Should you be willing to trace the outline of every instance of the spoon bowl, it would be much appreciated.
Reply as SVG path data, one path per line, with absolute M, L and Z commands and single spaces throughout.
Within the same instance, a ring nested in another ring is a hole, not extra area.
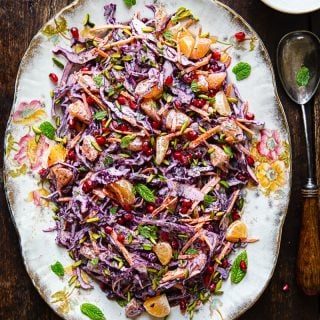
M 277 63 L 280 79 L 287 94 L 293 101 L 299 104 L 306 104 L 312 97 L 315 93 L 319 84 L 320 78 L 320 39 L 314 34 L 307 31 L 297 31 L 286 34 L 280 41 L 277 52 Z M 297 73 L 303 66 L 309 68 L 310 80 L 306 86 L 299 86 L 296 79 Z

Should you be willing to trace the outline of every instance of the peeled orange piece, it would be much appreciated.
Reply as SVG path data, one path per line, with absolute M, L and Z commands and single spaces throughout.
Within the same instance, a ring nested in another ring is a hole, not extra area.
M 194 37 L 190 34 L 185 34 L 179 38 L 179 43 L 180 51 L 189 59 L 194 48 L 195 42 L 195 41 Z
M 238 242 L 247 239 L 247 227 L 245 223 L 239 220 L 237 220 L 232 223 L 231 223 L 226 232 L 226 240 L 232 242 Z
M 194 45 L 193 49 L 190 55 L 190 58 L 196 60 L 203 58 L 208 52 L 210 48 L 211 42 L 211 40 L 207 38 L 198 38 Z
M 50 150 L 50 152 L 48 158 L 48 166 L 50 166 L 59 161 L 64 162 L 66 155 L 67 152 L 65 147 L 61 144 L 55 144 Z
M 219 89 L 221 86 L 223 82 L 226 78 L 226 72 L 220 72 L 216 73 L 213 73 L 208 75 L 207 82 L 208 80 L 208 85 L 209 89 Z
M 171 245 L 167 242 L 158 242 L 154 247 L 153 249 L 162 265 L 166 265 L 171 261 L 172 257 L 172 249 Z
M 167 298 L 165 294 L 163 294 L 158 296 L 150 298 L 145 301 L 143 305 L 146 310 L 150 315 L 155 317 L 160 318 L 166 317 L 170 313 L 171 309 Z
M 231 114 L 231 109 L 229 103 L 225 94 L 223 91 L 220 91 L 216 94 L 215 99 L 214 107 L 219 114 L 223 116 L 227 116 Z

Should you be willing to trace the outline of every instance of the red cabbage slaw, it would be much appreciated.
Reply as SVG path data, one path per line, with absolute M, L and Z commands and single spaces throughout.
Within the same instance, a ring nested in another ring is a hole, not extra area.
M 180 305 L 181 311 L 191 313 L 209 299 L 210 293 L 219 294 L 222 281 L 228 279 L 230 268 L 229 254 L 238 248 L 246 246 L 247 241 L 231 242 L 226 240 L 226 229 L 235 220 L 240 219 L 244 200 L 242 190 L 249 183 L 258 184 L 250 164 L 250 140 L 252 131 L 263 123 L 248 119 L 248 105 L 228 78 L 227 69 L 231 61 L 220 57 L 227 54 L 216 49 L 214 37 L 202 35 L 200 29 L 190 30 L 198 23 L 189 10 L 182 8 L 169 16 L 161 7 L 149 6 L 155 18 L 142 18 L 138 12 L 128 23 L 118 23 L 115 18 L 116 4 L 107 4 L 105 8 L 106 25 L 84 30 L 79 38 L 73 40 L 70 51 L 60 47 L 54 48 L 54 53 L 65 57 L 67 61 L 60 84 L 54 91 L 52 112 L 59 125 L 56 136 L 67 141 L 67 155 L 65 159 L 50 166 L 43 177 L 49 179 L 51 193 L 48 198 L 56 204 L 56 243 L 66 249 L 76 262 L 75 273 L 78 285 L 84 289 L 93 288 L 83 275 L 87 273 L 99 283 L 109 299 L 113 299 L 126 306 L 126 317 L 133 318 L 144 312 L 144 303 L 151 297 L 164 294 L 171 306 Z

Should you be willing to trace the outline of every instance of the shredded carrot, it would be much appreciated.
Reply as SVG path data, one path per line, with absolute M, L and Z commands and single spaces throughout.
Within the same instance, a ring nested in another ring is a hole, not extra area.
M 196 139 L 191 142 L 189 146 L 190 149 L 194 149 L 195 148 L 201 143 L 205 140 L 206 140 L 219 131 L 220 131 L 221 127 L 219 126 L 215 126 L 217 127 L 214 127 L 209 130 L 201 135 Z
M 94 52 L 99 53 L 97 54 L 104 58 L 108 58 L 108 54 L 101 50 L 97 48 L 96 49 L 95 47 Z
M 251 134 L 252 135 L 254 135 L 254 132 L 241 123 L 240 123 L 237 121 L 236 121 L 238 126 L 245 131 Z
M 180 254 L 184 254 L 187 249 L 192 245 L 192 243 L 202 235 L 202 230 L 200 230 L 194 234 L 194 236 L 189 239 L 181 250 L 180 253 Z
M 103 46 L 103 48 L 108 49 L 109 49 L 115 46 L 121 46 L 127 44 L 136 40 L 137 39 L 144 39 L 144 36 L 138 35 L 137 36 L 133 36 L 124 40 L 122 40 L 107 44 Z
M 229 97 L 231 93 L 233 87 L 232 84 L 229 83 L 227 86 L 226 91 L 226 93 L 225 93 L 227 97 Z
M 188 108 L 193 111 L 194 111 L 204 117 L 208 119 L 209 121 L 209 113 L 208 113 L 205 111 L 199 108 L 195 107 L 191 105 Z
M 192 66 L 188 68 L 181 72 L 182 75 L 193 71 L 196 70 L 201 67 L 207 64 L 208 64 L 209 60 L 211 59 L 211 55 L 208 56 L 204 58 L 200 61 L 199 61 Z
M 106 106 L 104 105 L 102 101 L 93 94 L 91 92 L 81 80 L 81 78 L 78 82 L 79 84 L 83 89 L 97 104 L 102 110 L 106 110 Z
M 133 260 L 130 253 L 129 253 L 125 247 L 122 243 L 118 241 L 116 232 L 114 231 L 112 231 L 111 236 L 113 240 L 117 246 L 130 266 L 133 266 Z

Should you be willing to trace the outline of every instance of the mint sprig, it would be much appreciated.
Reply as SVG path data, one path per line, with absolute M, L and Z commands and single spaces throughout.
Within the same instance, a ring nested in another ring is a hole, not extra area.
M 83 303 L 80 307 L 81 312 L 89 318 L 89 319 L 94 320 L 106 320 L 106 319 L 102 311 L 96 306 L 90 303 Z
M 64 275 L 64 269 L 62 264 L 58 261 L 54 263 L 54 264 L 50 266 L 52 271 L 58 276 L 61 277 L 65 276 Z
M 234 66 L 232 70 L 232 71 L 235 75 L 237 80 L 240 81 L 245 79 L 248 78 L 251 73 L 251 68 L 250 64 L 249 64 L 245 62 L 240 62 Z
M 154 202 L 156 199 L 155 195 L 154 195 L 152 190 L 147 186 L 141 183 L 138 183 L 135 187 L 136 192 L 146 201 L 149 202 Z

